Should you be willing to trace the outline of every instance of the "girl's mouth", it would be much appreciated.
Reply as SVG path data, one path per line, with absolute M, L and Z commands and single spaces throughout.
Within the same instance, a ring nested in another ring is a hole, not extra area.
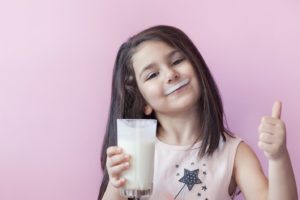
M 168 95 L 187 85 L 189 83 L 189 79 L 185 79 L 172 86 L 166 89 L 164 93 L 166 95 Z

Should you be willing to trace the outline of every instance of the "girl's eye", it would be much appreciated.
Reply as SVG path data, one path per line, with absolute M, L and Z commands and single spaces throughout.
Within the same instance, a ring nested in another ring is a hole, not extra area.
M 150 73 L 146 78 L 146 81 L 156 77 L 158 74 L 158 72 L 152 72 L 154 73 Z
M 172 63 L 172 65 L 176 65 L 180 63 L 185 59 L 183 58 L 179 59 L 178 59 Z

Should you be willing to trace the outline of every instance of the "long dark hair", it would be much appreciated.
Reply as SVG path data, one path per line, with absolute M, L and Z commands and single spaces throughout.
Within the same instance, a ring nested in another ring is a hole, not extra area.
M 154 113 L 149 116 L 144 114 L 144 108 L 146 103 L 138 89 L 133 70 L 131 58 L 136 51 L 137 46 L 143 42 L 151 40 L 158 40 L 164 42 L 172 47 L 181 51 L 192 64 L 199 80 L 200 96 L 198 104 L 200 109 L 199 118 L 199 122 L 201 125 L 201 133 L 203 133 L 202 141 L 202 145 L 199 151 L 199 157 L 206 155 L 210 156 L 218 147 L 219 142 L 221 138 L 226 142 L 225 134 L 231 135 L 230 131 L 225 127 L 226 123 L 220 94 L 216 84 L 205 62 L 197 48 L 185 33 L 179 29 L 171 26 L 159 25 L 147 29 L 131 37 L 124 43 L 120 47 L 114 64 L 112 86 L 110 107 L 105 136 L 103 141 L 101 159 L 101 165 L 103 172 L 103 177 L 98 198 L 98 200 L 102 199 L 108 183 L 109 177 L 106 168 L 106 149 L 110 146 L 117 146 L 117 138 L 116 119 L 121 118 L 156 118 Z

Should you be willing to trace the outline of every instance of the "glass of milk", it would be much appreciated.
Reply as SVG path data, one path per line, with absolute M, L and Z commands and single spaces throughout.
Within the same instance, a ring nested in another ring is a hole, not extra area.
M 155 142 L 156 134 L 157 120 L 151 119 L 117 119 L 117 128 L 118 146 L 122 148 L 127 155 L 128 153 L 131 157 L 130 164 L 130 168 L 123 173 L 122 177 L 126 178 L 126 183 L 124 187 L 120 191 L 122 196 L 130 198 L 139 198 L 143 196 L 149 196 L 152 192 L 153 182 L 154 162 L 154 158 Z

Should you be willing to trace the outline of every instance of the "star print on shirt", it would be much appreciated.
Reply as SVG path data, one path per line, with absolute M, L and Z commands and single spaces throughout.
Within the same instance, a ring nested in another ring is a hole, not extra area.
M 184 176 L 178 181 L 181 182 L 182 182 L 186 184 L 189 190 L 190 191 L 196 183 L 197 184 L 201 184 L 202 182 L 198 177 L 199 169 L 193 170 L 195 171 L 190 171 L 186 169 L 184 169 Z
M 185 186 L 187 185 L 189 191 L 191 191 L 194 185 L 197 184 L 201 184 L 202 182 L 198 177 L 199 169 L 197 169 L 192 171 L 185 169 L 184 170 L 184 175 L 180 180 L 179 178 L 179 182 L 185 183 L 184 184 L 184 185 L 175 197 L 175 200 Z

